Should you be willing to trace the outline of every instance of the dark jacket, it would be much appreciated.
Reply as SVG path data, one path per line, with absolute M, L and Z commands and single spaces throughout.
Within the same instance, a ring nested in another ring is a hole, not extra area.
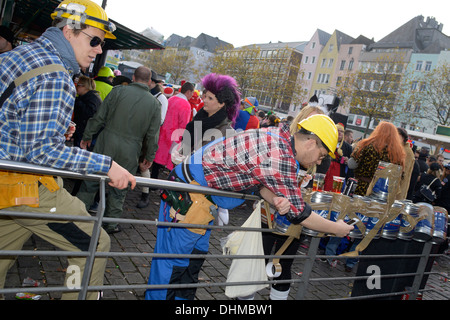
M 444 207 L 450 214 L 450 184 L 449 180 L 450 177 L 445 177 L 442 182 L 442 187 L 440 195 L 436 200 L 435 204 L 438 206 Z
M 79 147 L 88 120 L 93 117 L 96 112 L 102 101 L 100 97 L 96 91 L 91 90 L 85 94 L 76 98 L 74 108 L 74 115 L 73 120 L 76 124 L 76 130 L 73 136 L 74 138 L 74 146 Z

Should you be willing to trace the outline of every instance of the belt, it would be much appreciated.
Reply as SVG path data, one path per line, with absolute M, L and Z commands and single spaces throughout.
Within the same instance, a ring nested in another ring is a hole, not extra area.
M 372 178 L 365 177 L 359 176 L 355 176 L 355 177 L 358 181 L 362 181 L 368 183 L 370 183 L 372 180 Z

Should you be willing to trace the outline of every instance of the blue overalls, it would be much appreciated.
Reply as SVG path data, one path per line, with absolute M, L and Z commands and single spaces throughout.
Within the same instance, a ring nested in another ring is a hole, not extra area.
M 210 229 L 206 229 L 206 233 L 202 235 L 193 232 L 185 228 L 180 228 L 158 227 L 156 244 L 154 252 L 157 253 L 180 254 L 207 254 L 209 247 Z M 148 284 L 177 284 L 198 283 L 198 274 L 205 259 L 173 258 L 152 258 L 150 274 Z M 145 294 L 145 300 L 180 300 L 184 299 L 193 300 L 195 297 L 196 288 L 191 289 L 148 289 Z M 188 169 L 191 177 L 202 186 L 207 186 L 201 162 L 204 150 L 210 146 L 223 140 L 224 139 L 217 139 L 204 146 L 198 150 L 190 157 Z M 212 200 L 220 207 L 227 209 L 232 209 L 242 204 L 246 200 L 219 196 L 211 196 Z M 159 221 L 172 221 L 169 211 L 171 207 L 161 199 L 159 215 Z M 173 169 L 177 177 L 188 183 L 190 179 L 183 172 L 183 162 Z
M 209 242 L 211 230 L 207 229 L 204 235 L 197 234 L 185 228 L 180 228 L 158 227 L 157 238 L 154 253 L 181 254 L 207 254 L 209 247 Z M 148 284 L 185 284 L 198 282 L 198 275 L 205 259 L 173 258 L 152 258 L 150 274 Z M 189 157 L 189 161 L 188 172 L 184 173 L 183 163 L 176 166 L 173 170 L 177 177 L 187 183 L 190 179 L 194 180 L 202 186 L 208 186 L 203 171 L 202 161 L 204 150 L 225 138 L 215 140 L 204 146 Z M 146 290 L 145 297 L 146 300 L 193 300 L 195 297 L 196 288 L 188 289 L 150 289 Z M 225 209 L 232 209 L 244 203 L 244 199 L 216 196 L 212 195 L 211 198 L 216 205 Z M 171 206 L 161 200 L 159 215 L 159 221 L 172 221 L 169 211 Z M 271 135 L 274 133 L 268 132 L 266 133 Z M 299 166 L 297 162 L 297 172 Z

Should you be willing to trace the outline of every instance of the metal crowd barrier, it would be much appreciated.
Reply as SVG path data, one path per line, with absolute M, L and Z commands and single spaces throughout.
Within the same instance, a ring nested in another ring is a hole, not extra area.
M 307 255 L 242 255 L 234 256 L 218 254 L 164 254 L 133 252 L 96 252 L 96 247 L 103 222 L 112 222 L 149 225 L 157 227 L 162 226 L 218 229 L 231 232 L 237 230 L 255 232 L 272 232 L 267 228 L 245 228 L 237 226 L 210 226 L 165 222 L 154 220 L 150 220 L 115 218 L 104 217 L 106 183 L 110 180 L 106 175 L 87 174 L 87 175 L 19 162 L 0 160 L 0 170 L 58 176 L 63 178 L 96 181 L 100 181 L 100 197 L 98 211 L 95 216 L 85 217 L 57 214 L 31 213 L 1 210 L 0 214 L 4 216 L 52 220 L 83 221 L 90 221 L 94 223 L 93 233 L 88 251 L 74 252 L 70 251 L 0 250 L 0 256 L 53 256 L 62 257 L 69 256 L 86 257 L 86 265 L 79 288 L 71 289 L 73 291 L 79 291 L 78 300 L 85 300 L 88 291 L 112 290 L 151 289 L 169 288 L 167 289 L 238 286 L 252 284 L 258 284 L 289 283 L 297 286 L 296 299 L 300 300 L 305 299 L 310 284 L 315 282 L 365 280 L 371 276 L 320 278 L 311 277 L 315 262 L 317 258 L 345 259 L 341 256 L 318 255 L 317 252 L 321 238 L 312 237 Z M 211 283 L 150 285 L 146 284 L 88 286 L 95 257 L 133 257 L 166 258 L 217 259 L 287 259 L 304 260 L 304 267 L 301 279 L 260 281 L 256 282 Z M 136 177 L 137 185 L 158 189 L 167 189 L 230 197 L 251 200 L 260 200 L 259 196 L 219 190 L 195 185 L 185 185 L 187 184 L 164 180 Z M 414 276 L 414 283 L 411 290 L 379 295 L 375 297 L 409 294 L 411 299 L 415 299 L 420 291 L 419 287 L 424 275 L 430 275 L 434 272 L 424 272 L 429 257 L 442 255 L 431 255 L 431 243 L 426 243 L 421 255 L 360 255 L 357 259 L 376 258 L 382 259 L 397 258 L 415 258 L 420 257 L 419 267 L 415 273 L 384 275 L 380 277 L 401 277 Z M 50 292 L 68 292 L 68 288 L 64 286 L 47 286 L 43 287 L 26 287 L 28 293 Z M 21 291 L 25 288 L 0 288 L 0 294 L 11 294 Z M 376 296 L 362 296 L 342 299 L 369 299 Z M 425 289 L 429 291 L 441 292 L 432 289 Z

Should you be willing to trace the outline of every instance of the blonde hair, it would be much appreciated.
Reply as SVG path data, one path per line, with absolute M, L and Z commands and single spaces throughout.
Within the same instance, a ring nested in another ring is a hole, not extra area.
M 290 134 L 292 135 L 299 131 L 298 127 L 298 123 L 307 118 L 314 112 L 317 114 L 324 114 L 324 113 L 320 107 L 307 105 L 303 107 L 292 121 L 290 127 Z
M 290 134 L 292 135 L 296 134 L 299 130 L 298 127 L 298 123 L 312 115 L 313 113 L 318 114 L 324 114 L 323 110 L 319 107 L 315 106 L 305 105 L 300 111 L 292 121 L 290 127 Z M 315 174 L 316 170 L 316 165 L 312 166 L 312 167 L 308 168 L 307 173 L 313 175 Z

